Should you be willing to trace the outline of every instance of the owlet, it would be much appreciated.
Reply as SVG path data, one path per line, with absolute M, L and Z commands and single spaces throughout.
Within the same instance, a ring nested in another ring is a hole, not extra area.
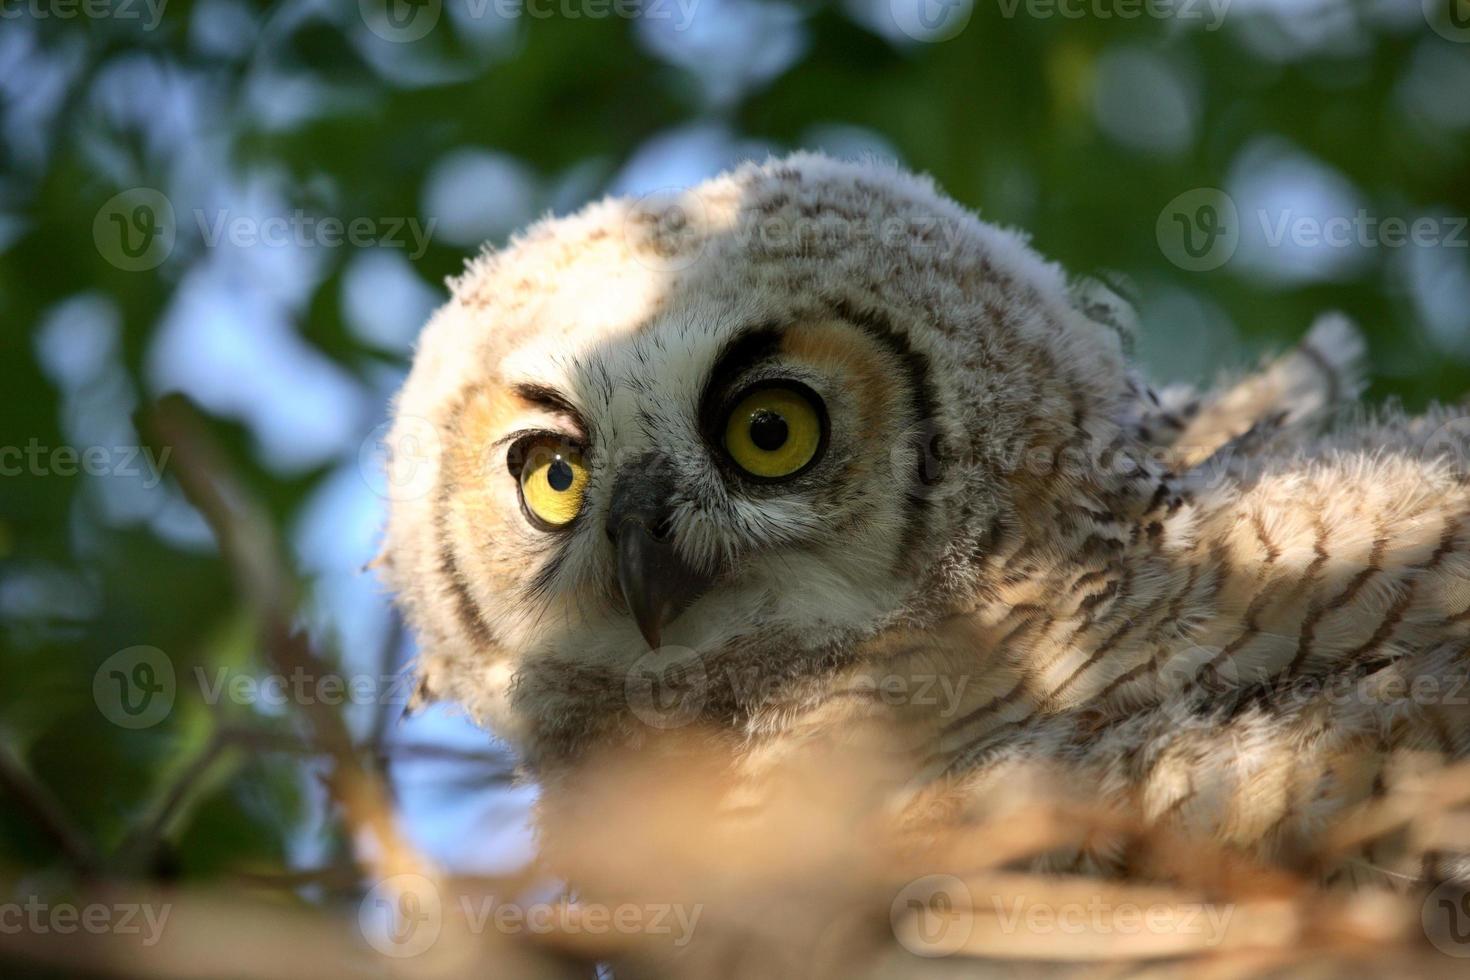
M 470 264 L 425 330 L 397 406 L 393 445 L 414 464 L 416 492 L 396 495 L 387 532 L 388 575 L 420 640 L 423 696 L 454 701 L 509 740 L 539 774 L 565 771 L 593 747 L 636 744 L 650 733 L 650 710 L 715 733 L 752 758 L 791 738 L 880 718 L 901 736 L 909 789 L 964 813 L 1004 794 L 1015 766 L 1040 761 L 1077 773 L 1091 795 L 1158 825 L 1206 835 L 1270 860 L 1293 861 L 1334 814 L 1384 791 L 1406 769 L 1470 754 L 1470 424 L 1445 407 L 1420 415 L 1354 412 L 1360 342 L 1345 321 L 1325 317 L 1296 351 L 1215 392 L 1153 391 L 1129 362 L 1130 314 L 1108 288 L 1070 281 L 1017 234 L 985 223 L 919 178 L 889 167 L 803 154 L 742 167 L 679 194 L 599 201 L 570 216 L 545 220 Z M 676 705 L 639 700 L 635 672 L 677 662 L 684 670 Z M 1123 858 L 1103 848 L 1053 856 L 1060 866 L 1105 871 Z M 1350 875 L 1391 860 L 1368 846 L 1324 875 Z

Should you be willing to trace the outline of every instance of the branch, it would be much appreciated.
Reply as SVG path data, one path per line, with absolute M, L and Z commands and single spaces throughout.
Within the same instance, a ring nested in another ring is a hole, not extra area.
M 19 756 L 10 746 L 8 738 L 0 736 L 0 785 L 40 829 L 57 844 L 71 865 L 81 874 L 90 874 L 97 866 L 96 857 L 84 834 L 80 831 L 51 792 L 32 776 Z
M 223 752 L 229 743 L 217 731 L 204 747 L 189 763 L 175 780 L 146 824 L 132 833 L 118 849 L 119 864 L 124 864 L 131 859 L 149 859 L 167 832 L 169 824 L 189 795 Z
M 243 596 L 258 618 L 263 648 L 274 669 L 284 674 L 316 678 L 331 672 L 294 624 L 298 588 L 280 553 L 270 518 L 238 484 L 220 449 L 209 434 L 199 412 L 183 395 L 166 396 L 142 416 L 138 428 L 155 442 L 173 448 L 174 474 L 186 498 L 208 522 Z M 427 867 L 399 833 L 392 818 L 382 779 L 363 763 L 342 715 L 330 705 L 312 701 L 299 705 L 315 743 L 334 761 L 326 784 L 358 841 L 359 860 L 383 877 L 409 872 L 422 874 Z M 359 840 L 363 832 L 376 844 L 368 848 Z

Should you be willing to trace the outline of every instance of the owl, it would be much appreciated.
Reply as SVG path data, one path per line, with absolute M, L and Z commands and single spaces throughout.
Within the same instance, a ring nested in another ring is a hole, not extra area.
M 414 493 L 395 493 L 386 533 L 386 575 L 420 641 L 421 698 L 454 701 L 513 744 L 532 771 L 552 781 L 597 748 L 650 737 L 650 709 L 723 739 L 751 761 L 778 755 L 801 740 L 881 721 L 902 751 L 903 800 L 963 822 L 1004 799 L 1018 766 L 1042 763 L 1151 826 L 1201 836 L 1268 862 L 1307 866 L 1332 819 L 1470 751 L 1470 425 L 1446 407 L 1418 416 L 1357 410 L 1362 344 L 1345 320 L 1327 316 L 1283 358 L 1208 392 L 1151 388 L 1130 358 L 1131 313 L 1107 286 L 1070 280 L 1017 233 L 985 223 L 921 178 L 887 165 L 800 154 L 741 167 L 685 191 L 599 201 L 568 217 L 549 218 L 471 263 L 422 334 L 410 374 L 395 403 L 394 466 L 412 464 Z M 1383 851 L 1371 840 L 1311 869 L 1326 879 L 1464 871 L 1452 857 Z M 1125 868 L 1127 853 L 1101 842 L 1046 856 L 1046 867 L 1106 874 Z M 684 680 L 670 703 L 641 702 L 635 677 L 676 663 Z

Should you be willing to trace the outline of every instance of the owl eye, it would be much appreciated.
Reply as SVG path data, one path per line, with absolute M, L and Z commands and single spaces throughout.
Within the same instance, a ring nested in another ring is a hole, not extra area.
M 517 448 L 522 461 L 519 472 L 521 502 L 533 522 L 549 529 L 569 524 L 579 513 L 589 474 L 582 457 L 574 449 L 547 438 L 537 438 Z
M 822 402 L 814 392 L 796 382 L 766 382 L 747 390 L 737 400 L 725 423 L 724 446 L 730 458 L 747 474 L 763 480 L 778 480 L 793 477 L 806 469 L 816 461 L 825 447 L 827 432 L 827 420 Z

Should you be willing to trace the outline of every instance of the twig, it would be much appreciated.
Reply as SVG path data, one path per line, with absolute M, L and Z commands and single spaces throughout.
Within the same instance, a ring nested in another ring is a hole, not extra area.
M 280 556 L 271 522 L 230 475 L 231 471 L 195 408 L 181 395 L 165 397 L 141 418 L 138 428 L 159 444 L 172 447 L 175 464 L 173 471 L 183 493 L 210 526 L 243 596 L 259 618 L 263 649 L 276 671 L 315 679 L 330 672 L 293 622 L 298 591 L 293 578 Z M 407 872 L 423 874 L 427 867 L 397 830 L 389 808 L 384 785 L 376 772 L 364 765 L 342 715 L 332 707 L 314 700 L 299 705 L 315 742 L 334 760 L 326 785 L 358 840 L 362 832 L 371 836 L 372 844 L 359 848 L 359 859 L 385 877 Z
M 442 761 L 486 764 L 496 768 L 495 778 L 508 781 L 514 778 L 514 770 L 508 766 L 506 757 L 498 753 L 457 748 L 432 743 L 404 742 L 378 746 L 363 744 L 355 746 L 354 751 L 363 754 L 371 754 L 384 762 L 409 761 Z M 321 755 L 327 751 L 294 734 L 239 727 L 225 727 L 219 732 L 222 738 L 233 744 L 259 751 L 312 755 Z
M 7 738 L 0 736 L 0 785 L 19 805 L 39 828 L 56 843 L 74 869 L 83 874 L 90 874 L 97 866 L 96 857 L 84 834 L 79 830 L 49 789 L 34 778 L 10 745 Z
M 147 858 L 166 834 L 170 823 L 183 803 L 229 744 L 217 730 L 204 747 L 177 777 L 147 823 L 130 835 L 117 851 L 121 860 Z
M 377 677 L 388 677 L 397 666 L 398 654 L 404 638 L 404 630 L 401 616 L 396 609 L 390 609 L 382 643 L 378 652 Z M 378 749 L 382 746 L 393 718 L 392 714 L 399 705 L 396 699 L 383 699 L 379 710 L 374 715 L 372 728 L 369 734 L 369 744 Z

